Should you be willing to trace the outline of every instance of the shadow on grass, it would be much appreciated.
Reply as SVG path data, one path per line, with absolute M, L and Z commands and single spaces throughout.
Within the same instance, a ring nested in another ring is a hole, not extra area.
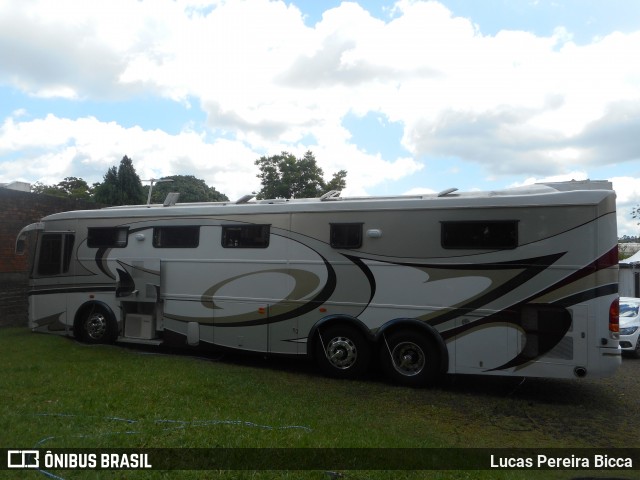
M 609 406 L 618 394 L 618 387 L 624 388 L 611 379 L 561 379 L 527 378 L 515 376 L 473 375 L 456 374 L 444 376 L 437 385 L 420 390 L 453 394 L 472 395 L 500 398 L 510 397 L 532 402 L 562 405 L 571 405 L 588 403 L 597 406 Z M 307 377 L 323 378 L 315 363 L 306 358 L 293 358 L 255 353 L 245 353 L 170 347 L 158 347 L 129 344 L 120 344 L 123 348 L 140 353 L 172 355 L 195 358 L 204 361 L 219 362 L 232 365 L 286 372 Z M 387 385 L 391 388 L 402 388 L 390 384 L 375 364 L 361 381 L 382 385 Z M 632 376 L 640 372 L 640 359 L 632 366 L 626 365 L 622 367 L 633 367 Z M 334 380 L 339 383 L 346 380 Z

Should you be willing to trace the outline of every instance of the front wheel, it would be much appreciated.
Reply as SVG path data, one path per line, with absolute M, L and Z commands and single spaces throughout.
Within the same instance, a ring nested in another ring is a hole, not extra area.
M 382 367 L 388 377 L 395 383 L 406 386 L 417 387 L 433 384 L 438 378 L 440 374 L 440 363 L 437 348 L 434 341 L 422 332 L 410 330 L 400 330 L 383 336 L 381 350 Z
M 356 378 L 364 374 L 369 366 L 371 355 L 370 346 L 363 334 L 353 326 L 347 325 L 336 325 L 320 330 L 315 347 L 315 357 L 320 368 L 326 375 L 336 378 Z
M 113 343 L 117 336 L 117 325 L 112 316 L 105 309 L 98 307 L 94 307 L 85 314 L 80 325 L 81 330 L 80 335 L 81 340 L 86 343 L 95 344 L 100 344 Z

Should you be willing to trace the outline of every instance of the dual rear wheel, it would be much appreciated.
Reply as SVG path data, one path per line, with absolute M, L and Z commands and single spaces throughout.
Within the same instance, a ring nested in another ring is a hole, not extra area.
M 321 370 L 327 375 L 336 378 L 352 379 L 362 376 L 369 367 L 371 359 L 371 350 L 367 340 L 359 330 L 350 325 L 334 325 L 320 331 L 316 345 L 315 357 Z
M 399 329 L 387 334 L 383 334 L 377 353 L 383 370 L 388 378 L 397 384 L 414 387 L 422 386 L 434 383 L 440 374 L 440 363 L 436 344 L 427 334 L 413 329 Z M 327 375 L 336 378 L 351 379 L 361 377 L 369 368 L 375 349 L 360 330 L 351 325 L 336 324 L 320 330 L 315 347 L 315 357 L 321 370 Z
M 437 380 L 440 374 L 440 365 L 438 351 L 435 342 L 424 333 L 413 330 L 398 330 L 387 335 L 383 335 L 380 350 L 381 366 L 387 377 L 396 383 L 406 386 L 415 387 L 424 386 L 432 384 Z

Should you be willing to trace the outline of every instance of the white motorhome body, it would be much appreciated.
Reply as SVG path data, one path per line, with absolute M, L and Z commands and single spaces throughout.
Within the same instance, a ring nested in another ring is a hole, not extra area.
M 126 341 L 143 343 L 221 347 L 272 354 L 309 355 L 329 374 L 347 377 L 362 373 L 377 356 L 393 380 L 411 385 L 429 382 L 443 372 L 551 377 L 598 376 L 612 373 L 620 363 L 617 333 L 618 270 L 615 195 L 607 182 L 568 182 L 489 192 L 459 193 L 453 190 L 436 195 L 383 198 L 341 198 L 332 194 L 320 199 L 252 201 L 119 207 L 53 214 L 26 228 L 20 233 L 37 232 L 37 242 L 31 242 L 33 259 L 29 297 L 31 329 L 73 335 L 90 342 Z

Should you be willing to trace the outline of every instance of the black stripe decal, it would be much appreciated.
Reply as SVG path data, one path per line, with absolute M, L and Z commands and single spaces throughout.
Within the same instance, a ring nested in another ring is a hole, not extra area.
M 509 262 L 495 265 L 481 265 L 473 266 L 481 270 L 487 270 L 499 268 L 525 268 L 525 270 L 499 287 L 492 290 L 486 294 L 467 303 L 460 305 L 455 309 L 444 313 L 428 321 L 430 325 L 435 326 L 446 322 L 456 318 L 461 315 L 461 312 L 467 312 L 475 310 L 505 295 L 510 291 L 519 287 L 546 269 L 564 255 L 564 253 L 555 254 L 523 261 Z
M 79 287 L 63 287 L 53 288 L 33 289 L 28 292 L 29 296 L 42 295 L 57 294 L 74 293 L 78 293 L 105 292 L 115 292 L 116 288 L 115 286 L 100 286 L 96 287 L 86 286 L 81 286 Z
M 370 289 L 370 296 L 366 306 L 363 309 L 369 308 L 368 307 L 376 293 L 376 283 L 374 274 L 364 262 L 361 258 L 349 255 L 343 255 L 348 259 L 354 263 L 363 273 L 367 279 L 369 283 Z

